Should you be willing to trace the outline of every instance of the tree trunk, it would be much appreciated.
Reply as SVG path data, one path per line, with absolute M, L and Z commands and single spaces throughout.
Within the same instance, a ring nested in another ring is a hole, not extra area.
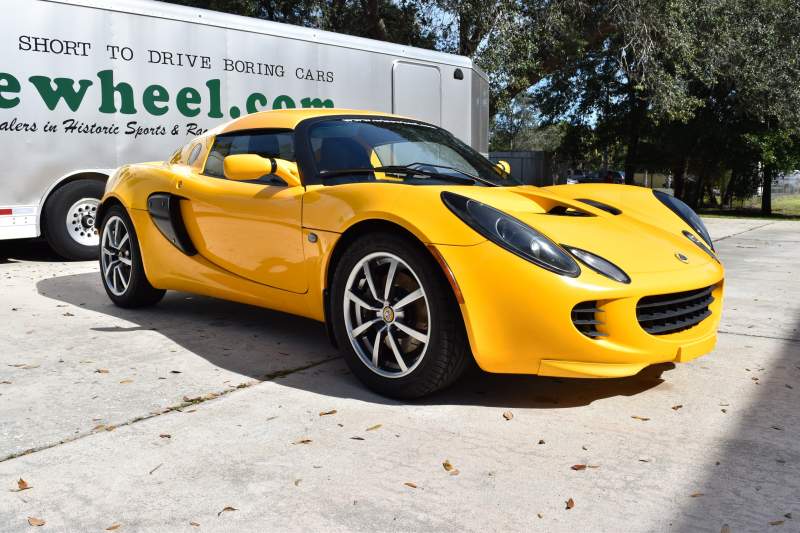
M 765 168 L 762 186 L 762 193 L 761 214 L 769 217 L 772 213 L 771 191 L 772 185 L 772 173 Z
M 721 206 L 730 208 L 732 204 L 734 185 L 738 179 L 738 172 L 735 170 L 733 170 L 729 179 L 726 185 L 721 201 Z
M 703 189 L 705 180 L 703 174 L 698 174 L 696 184 L 693 188 L 692 193 L 688 195 L 684 200 L 692 209 L 696 210 L 697 208 L 702 206 L 702 202 L 704 189 Z
M 714 191 L 714 181 L 707 181 L 705 185 L 705 190 L 709 198 L 709 206 L 715 208 L 719 205 L 716 198 Z
M 387 37 L 385 29 L 380 17 L 380 12 L 378 2 L 377 0 L 366 0 L 366 1 L 363 7 L 366 16 L 369 29 L 369 37 L 379 40 L 386 40 Z
M 680 199 L 684 199 L 686 191 L 685 190 L 685 176 L 688 163 L 688 159 L 685 156 L 673 165 L 672 171 L 673 173 L 673 184 L 674 196 Z
M 629 122 L 629 128 L 627 146 L 627 151 L 624 165 L 625 179 L 625 183 L 629 185 L 634 185 L 634 176 L 638 162 L 638 155 L 642 125 L 646 111 L 645 104 L 637 98 L 635 92 L 631 91 L 629 97 L 631 106 Z

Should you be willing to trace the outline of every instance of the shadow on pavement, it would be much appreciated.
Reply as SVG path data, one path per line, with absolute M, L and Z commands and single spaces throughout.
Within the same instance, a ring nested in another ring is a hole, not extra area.
M 758 382 L 759 391 L 754 400 L 748 404 L 739 406 L 733 398 L 728 409 L 737 417 L 737 425 L 716 448 L 716 459 L 700 472 L 696 480 L 697 490 L 703 493 L 703 497 L 689 499 L 673 531 L 708 531 L 717 533 L 726 523 L 732 532 L 743 531 L 800 531 L 800 476 L 797 469 L 800 464 L 800 405 L 798 399 L 800 384 L 800 343 L 796 341 L 784 341 L 781 353 L 765 370 L 765 374 Z M 800 328 L 800 315 L 796 321 Z
M 54 253 L 45 241 L 40 239 L 22 239 L 16 240 L 0 241 L 0 264 L 6 263 L 17 262 L 21 260 L 43 262 L 61 262 L 65 260 Z
M 269 364 L 268 358 L 288 358 L 300 352 L 314 353 L 316 360 L 336 355 L 336 350 L 330 345 L 323 325 L 315 321 L 251 306 L 186 293 L 168 292 L 163 301 L 153 308 L 133 310 L 119 308 L 112 304 L 102 288 L 98 272 L 46 278 L 37 283 L 37 290 L 43 296 L 128 321 L 137 325 L 130 327 L 95 327 L 91 330 L 109 334 L 108 342 L 124 342 L 124 336 L 114 337 L 131 331 L 154 330 L 218 367 L 257 379 L 265 379 L 265 370 L 275 366 Z M 421 400 L 424 404 L 469 405 L 540 408 L 566 408 L 586 405 L 603 398 L 635 395 L 662 384 L 661 373 L 675 367 L 670 363 L 650 367 L 630 378 L 601 380 L 548 378 L 536 376 L 490 374 L 474 369 L 448 390 Z M 312 380 L 296 373 L 280 381 L 285 385 L 309 390 L 315 393 L 338 397 L 354 397 L 368 402 L 395 403 L 368 391 L 346 371 L 344 363 L 339 363 L 339 371 L 316 373 Z

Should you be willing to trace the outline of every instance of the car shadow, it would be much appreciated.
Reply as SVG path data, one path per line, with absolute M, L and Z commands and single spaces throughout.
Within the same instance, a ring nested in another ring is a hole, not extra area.
M 43 239 L 20 239 L 14 240 L 0 241 L 0 264 L 13 263 L 21 261 L 50 262 L 61 262 L 65 260 L 56 254 Z
M 329 343 L 324 326 L 319 322 L 252 306 L 184 293 L 168 292 L 163 301 L 151 308 L 133 310 L 119 308 L 112 304 L 102 288 L 98 273 L 84 273 L 43 279 L 37 283 L 37 292 L 46 297 L 127 321 L 136 325 L 93 327 L 91 331 L 110 334 L 108 342 L 115 342 L 113 335 L 138 330 L 156 331 L 189 351 L 221 368 L 256 379 L 273 378 L 266 370 L 276 368 L 274 358 L 278 357 L 286 369 L 306 366 L 309 360 L 334 359 L 338 352 Z M 662 373 L 675 367 L 672 363 L 650 366 L 635 376 L 616 379 L 565 379 L 523 375 L 490 374 L 474 368 L 449 389 L 417 401 L 421 404 L 493 406 L 548 409 L 584 406 L 605 398 L 636 395 L 663 384 Z M 367 390 L 350 374 L 342 359 L 325 364 L 326 371 L 296 372 L 281 378 L 281 384 L 329 396 L 354 398 L 373 403 L 397 404 Z M 292 365 L 289 357 L 303 355 L 302 363 Z

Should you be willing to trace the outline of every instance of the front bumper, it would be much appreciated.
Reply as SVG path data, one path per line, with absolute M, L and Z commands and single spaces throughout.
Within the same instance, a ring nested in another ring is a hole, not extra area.
M 568 377 L 621 377 L 635 374 L 650 364 L 668 362 L 685 362 L 711 351 L 715 345 L 722 304 L 724 271 L 721 265 L 713 261 L 657 272 L 630 274 L 632 281 L 627 285 L 616 282 L 585 268 L 577 279 L 559 276 L 536 266 L 488 242 L 472 246 L 436 246 L 451 269 L 464 298 L 461 309 L 474 356 L 480 367 L 488 372 L 533 374 Z M 636 319 L 636 304 L 641 297 L 691 290 L 712 285 L 714 300 L 709 306 L 711 315 L 690 329 L 668 335 L 652 335 L 644 331 Z M 571 311 L 576 304 L 595 300 L 604 312 L 602 330 L 607 336 L 600 338 L 590 338 L 579 332 L 571 320 Z

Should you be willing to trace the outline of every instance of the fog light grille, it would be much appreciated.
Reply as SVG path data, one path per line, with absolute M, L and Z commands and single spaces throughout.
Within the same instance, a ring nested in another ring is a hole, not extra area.
M 608 335 L 597 330 L 597 326 L 604 324 L 597 316 L 603 312 L 597 305 L 597 301 L 588 301 L 577 304 L 573 309 L 571 313 L 572 322 L 579 331 L 587 337 L 594 338 L 604 337 Z

